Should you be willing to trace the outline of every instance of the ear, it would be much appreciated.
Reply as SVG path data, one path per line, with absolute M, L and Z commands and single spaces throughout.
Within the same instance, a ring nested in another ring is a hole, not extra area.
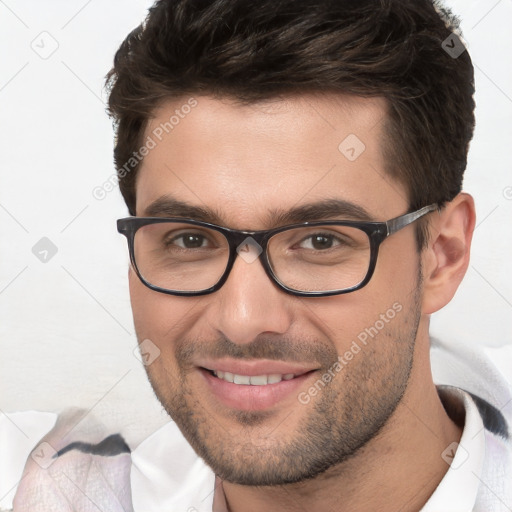
M 423 314 L 431 314 L 447 305 L 453 297 L 461 282 L 469 265 L 470 249 L 472 237 L 475 225 L 475 209 L 473 197 L 466 193 L 460 193 L 437 214 L 433 214 L 430 220 L 429 231 L 430 237 L 428 245 L 423 251 L 422 258 L 423 282 L 423 291 L 422 310 Z

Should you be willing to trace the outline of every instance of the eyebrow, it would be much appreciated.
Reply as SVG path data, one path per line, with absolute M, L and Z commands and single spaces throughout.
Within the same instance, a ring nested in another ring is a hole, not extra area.
M 157 199 L 145 208 L 143 212 L 143 216 L 154 217 L 171 217 L 188 218 L 200 221 L 218 224 L 222 223 L 221 215 L 212 209 L 206 207 L 196 206 L 176 199 L 169 195 L 165 195 Z
M 265 224 L 271 227 L 277 227 L 285 225 L 311 221 L 332 219 L 366 221 L 375 220 L 364 207 L 342 199 L 332 198 L 309 203 L 294 207 L 288 210 L 278 209 L 272 209 L 266 214 Z M 169 195 L 165 195 L 155 200 L 143 210 L 143 216 L 152 217 L 171 217 L 186 218 L 225 226 L 229 224 L 220 212 L 205 206 L 196 206 L 177 199 Z

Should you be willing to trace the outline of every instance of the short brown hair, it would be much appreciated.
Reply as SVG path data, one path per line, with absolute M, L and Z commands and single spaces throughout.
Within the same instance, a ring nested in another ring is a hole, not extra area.
M 191 94 L 206 94 L 216 97 L 231 97 L 243 102 L 253 102 L 291 94 L 311 92 L 337 92 L 365 97 L 384 97 L 388 105 L 385 148 L 388 174 L 402 181 L 409 194 L 409 206 L 411 210 L 433 203 L 441 206 L 460 192 L 474 125 L 474 80 L 472 63 L 467 51 L 456 57 L 443 48 L 443 42 L 452 37 L 448 46 L 459 44 L 457 19 L 437 1 L 427 0 L 158 0 L 151 9 L 145 21 L 128 35 L 115 55 L 114 66 L 107 75 L 109 94 L 109 112 L 115 121 L 116 137 L 114 156 L 122 193 L 131 215 L 135 215 L 137 162 L 126 173 L 126 163 L 141 145 L 148 119 L 163 101 Z M 419 246 L 424 244 L 424 233 L 419 229 Z

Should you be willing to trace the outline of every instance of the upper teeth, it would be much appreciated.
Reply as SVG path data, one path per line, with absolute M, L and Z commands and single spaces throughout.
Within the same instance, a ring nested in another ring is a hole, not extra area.
M 212 371 L 216 376 L 221 379 L 231 383 L 246 385 L 264 385 L 278 383 L 284 380 L 290 380 L 294 378 L 294 374 L 273 374 L 254 376 L 250 376 L 234 374 L 229 372 L 217 371 Z

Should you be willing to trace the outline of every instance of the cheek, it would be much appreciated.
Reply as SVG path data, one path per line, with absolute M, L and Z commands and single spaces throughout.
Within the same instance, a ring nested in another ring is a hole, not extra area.
M 129 285 L 133 317 L 136 334 L 139 342 L 148 339 L 157 345 L 166 360 L 174 359 L 174 355 L 177 344 L 182 340 L 201 335 L 198 331 L 200 325 L 201 311 L 200 303 L 201 297 L 180 297 L 153 291 L 144 285 L 133 271 L 130 271 L 129 280 Z
M 388 333 L 400 324 L 400 317 L 399 312 L 403 310 L 403 300 L 398 298 L 398 295 L 387 295 L 367 291 L 363 289 L 343 297 L 332 298 L 327 302 L 309 307 L 314 313 L 317 326 L 334 345 L 338 355 L 342 356 L 346 351 L 350 351 L 354 346 L 357 351 L 357 343 L 361 346 L 372 340 L 383 337 L 382 335 Z M 385 350 L 387 345 L 383 344 L 376 351 Z
M 137 338 L 142 347 L 146 344 L 145 351 L 154 346 L 158 347 L 158 356 L 151 363 L 144 366 L 156 395 L 166 403 L 176 392 L 177 387 L 178 371 L 175 355 L 175 345 L 169 335 L 180 314 L 169 303 L 174 297 L 153 291 L 143 285 L 135 273 L 130 270 L 129 284 L 133 318 Z
M 150 290 L 145 287 L 140 281 L 133 270 L 130 267 L 129 276 L 129 286 L 131 305 L 134 322 L 137 335 L 139 341 L 144 339 L 146 331 L 146 325 L 151 325 L 152 319 L 147 318 L 148 313 L 150 313 L 152 308 L 149 305 L 152 301 L 151 295 L 147 294 Z
M 129 284 L 131 303 L 135 328 L 139 342 L 145 339 L 149 339 L 159 346 L 160 350 L 164 349 L 161 342 L 162 334 L 172 328 L 172 325 L 176 318 L 179 318 L 179 312 L 168 303 L 172 301 L 173 297 L 152 290 L 143 285 L 135 273 L 130 270 L 129 279 Z
M 370 282 L 363 288 L 353 293 L 321 299 L 308 299 L 308 308 L 312 314 L 307 314 L 308 321 L 315 324 L 316 328 L 332 341 L 338 353 L 342 355 L 353 346 L 354 342 L 359 345 L 379 340 L 379 344 L 374 347 L 376 352 L 385 352 L 402 331 L 408 329 L 409 318 L 408 312 L 416 314 L 419 290 L 418 275 L 418 260 L 414 245 L 409 249 L 415 257 L 405 257 L 405 248 L 400 247 L 399 252 L 384 249 L 379 255 L 377 266 Z

